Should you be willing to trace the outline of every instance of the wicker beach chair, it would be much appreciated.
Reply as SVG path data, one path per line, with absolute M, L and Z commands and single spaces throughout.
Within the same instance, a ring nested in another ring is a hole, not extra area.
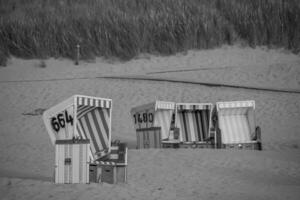
M 255 101 L 233 101 L 229 102 L 216 102 L 216 113 L 214 121 L 216 128 L 216 134 L 217 148 L 247 149 L 260 150 L 262 149 L 261 140 L 261 132 L 260 127 L 256 126 L 255 117 Z

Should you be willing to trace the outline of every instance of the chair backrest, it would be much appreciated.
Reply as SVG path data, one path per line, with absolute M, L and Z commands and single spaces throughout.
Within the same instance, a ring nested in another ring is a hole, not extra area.
M 169 136 L 172 118 L 172 116 L 174 112 L 175 107 L 175 103 L 173 102 L 160 101 L 156 101 L 154 102 L 134 107 L 131 110 L 132 119 L 134 124 L 134 128 L 136 129 L 156 127 L 161 127 L 161 139 L 167 139 Z
M 209 137 L 209 133 L 211 125 L 211 120 L 213 105 L 210 103 L 178 103 L 177 105 L 176 103 L 176 108 L 175 127 L 179 128 L 180 130 L 179 140 L 183 142 L 197 142 L 204 141 Z
M 136 129 L 137 139 L 137 149 L 152 148 L 161 148 L 161 127 L 149 127 L 151 128 L 146 128 Z
M 221 131 L 221 135 L 222 143 L 226 144 L 235 143 L 246 143 L 251 141 L 251 136 L 255 131 L 255 118 L 254 114 L 255 106 L 255 101 L 233 101 L 231 102 L 218 102 L 216 103 L 218 115 L 218 125 Z

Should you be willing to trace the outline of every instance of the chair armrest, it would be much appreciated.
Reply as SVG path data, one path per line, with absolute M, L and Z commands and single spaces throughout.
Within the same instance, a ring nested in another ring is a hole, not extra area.
M 258 125 L 255 129 L 255 133 L 252 135 L 251 139 L 255 141 L 261 142 L 261 129 Z

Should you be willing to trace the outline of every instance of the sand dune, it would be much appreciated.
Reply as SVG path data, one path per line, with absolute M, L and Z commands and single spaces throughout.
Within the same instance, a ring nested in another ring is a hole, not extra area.
M 24 60 L 13 58 L 7 67 L 0 69 L 0 101 L 1 105 L 0 128 L 1 137 L 0 144 L 0 193 L 4 199 L 49 199 L 53 198 L 70 199 L 100 199 L 191 199 L 254 199 L 298 199 L 300 186 L 300 150 L 300 94 L 296 93 L 277 92 L 225 87 L 210 87 L 196 84 L 180 83 L 181 80 L 211 82 L 229 84 L 240 84 L 256 87 L 269 87 L 287 90 L 300 90 L 300 57 L 281 50 L 256 49 L 233 47 L 224 47 L 219 49 L 203 51 L 191 51 L 186 54 L 167 57 L 144 56 L 128 62 L 109 61 L 98 58 L 94 63 L 82 63 L 78 66 L 73 65 L 73 61 L 49 59 L 45 61 L 46 67 L 41 69 L 39 60 Z M 256 101 L 256 117 L 257 125 L 261 126 L 264 151 L 260 152 L 246 151 L 202 150 L 151 150 L 145 151 L 129 150 L 129 165 L 128 184 L 122 185 L 95 184 L 85 185 L 55 185 L 51 183 L 54 160 L 54 150 L 42 121 L 40 112 L 75 94 L 81 94 L 109 98 L 113 98 L 112 131 L 113 138 L 128 142 L 130 148 L 135 148 L 135 134 L 129 113 L 131 107 L 156 100 L 162 100 L 180 102 L 210 102 L 252 99 Z M 173 78 L 179 82 L 116 79 L 100 78 L 104 76 L 129 76 L 129 75 L 164 79 Z

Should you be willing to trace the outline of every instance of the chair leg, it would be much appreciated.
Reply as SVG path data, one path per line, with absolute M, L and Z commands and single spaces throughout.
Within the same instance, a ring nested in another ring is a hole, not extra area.
M 221 134 L 221 130 L 218 128 L 217 127 L 216 133 L 217 147 L 218 148 L 222 148 L 222 143 Z
M 258 125 L 255 130 L 256 140 L 258 143 L 258 150 L 262 150 L 261 135 L 261 129 Z

